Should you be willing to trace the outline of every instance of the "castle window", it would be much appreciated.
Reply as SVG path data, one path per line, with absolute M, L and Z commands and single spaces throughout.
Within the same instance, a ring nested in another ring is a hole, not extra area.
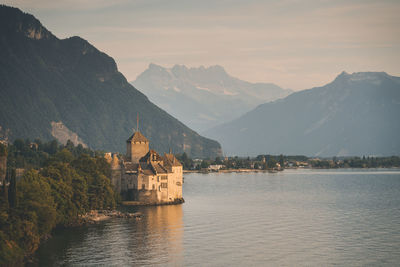
M 168 184 L 166 183 L 161 183 L 161 188 L 167 188 L 168 186 Z
M 145 184 L 142 184 L 142 188 L 144 191 L 145 187 Z
M 155 185 L 153 183 L 152 188 L 154 191 L 155 189 Z

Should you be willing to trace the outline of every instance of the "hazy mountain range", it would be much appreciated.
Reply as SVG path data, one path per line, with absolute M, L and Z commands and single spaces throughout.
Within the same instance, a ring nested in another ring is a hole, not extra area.
M 140 114 L 140 129 L 151 142 L 151 146 L 161 152 L 167 151 L 171 148 L 175 153 L 186 152 L 193 157 L 214 157 L 221 154 L 221 148 L 218 142 L 202 137 L 179 121 L 183 121 L 199 131 L 214 127 L 204 132 L 208 136 L 221 142 L 226 155 L 289 154 L 300 154 L 322 156 L 373 155 L 400 155 L 400 78 L 382 72 L 342 73 L 332 82 L 324 86 L 293 93 L 274 84 L 244 82 L 231 76 L 220 66 L 192 68 L 176 65 L 170 69 L 152 64 L 133 82 L 142 93 L 132 86 L 118 70 L 114 60 L 80 37 L 73 37 L 61 40 L 48 31 L 36 18 L 15 8 L 0 5 L 0 132 L 9 129 L 11 140 L 18 138 L 56 138 L 62 142 L 71 139 L 95 149 L 125 152 L 125 141 L 136 127 L 136 115 Z M 173 117 L 152 103 L 157 104 L 179 119 Z M 152 102 L 143 94 L 147 94 Z
M 61 40 L 48 31 L 40 22 L 31 15 L 22 12 L 18 9 L 0 5 L 0 126 L 3 130 L 10 129 L 11 139 L 20 138 L 35 138 L 50 139 L 55 137 L 60 140 L 73 139 L 76 143 L 81 142 L 95 149 L 125 152 L 126 146 L 125 141 L 132 133 L 132 128 L 136 128 L 136 119 L 138 112 L 140 117 L 140 131 L 151 141 L 151 147 L 161 152 L 167 151 L 171 148 L 175 153 L 186 152 L 193 157 L 215 157 L 221 153 L 220 145 L 215 141 L 202 137 L 166 112 L 149 101 L 147 97 L 132 86 L 118 70 L 115 61 L 80 37 L 73 37 Z
M 176 65 L 171 68 L 165 68 L 151 63 L 148 68 L 131 83 L 139 90 L 149 97 L 151 101 L 165 110 L 169 113 L 183 122 L 190 127 L 200 132 L 222 123 L 227 122 L 236 118 L 260 104 L 280 98 L 289 95 L 292 91 L 287 89 L 283 89 L 276 85 L 271 83 L 252 83 L 240 80 L 231 76 L 225 71 L 223 67 L 217 65 L 206 68 L 202 66 L 198 68 L 188 68 L 183 65 Z
M 294 93 L 283 99 L 261 105 L 237 119 L 208 131 L 207 135 L 221 142 L 224 151 L 229 155 L 255 155 L 263 153 L 276 154 L 303 154 L 312 156 L 385 155 L 400 155 L 400 78 L 389 75 L 383 72 L 366 72 L 350 74 L 343 72 L 332 82 L 324 86 Z

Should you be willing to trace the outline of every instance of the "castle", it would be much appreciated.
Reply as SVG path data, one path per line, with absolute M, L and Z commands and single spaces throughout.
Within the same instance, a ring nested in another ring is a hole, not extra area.
M 131 200 L 149 204 L 174 203 L 179 203 L 183 202 L 182 194 L 183 174 L 183 169 L 181 164 L 172 153 L 165 153 L 163 157 L 155 151 L 149 149 L 149 140 L 138 131 L 136 131 L 127 141 L 127 151 L 124 159 L 119 159 L 117 154 L 106 153 L 105 157 L 111 165 L 112 173 L 111 181 L 114 186 L 116 191 L 120 193 L 124 200 Z

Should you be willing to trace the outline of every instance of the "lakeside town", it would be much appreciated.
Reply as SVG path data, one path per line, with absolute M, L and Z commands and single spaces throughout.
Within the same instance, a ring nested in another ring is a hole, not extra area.
M 309 168 L 324 169 L 349 168 L 395 168 L 400 167 L 400 156 L 380 157 L 367 156 L 359 157 L 337 157 L 327 158 L 309 157 L 301 155 L 296 156 L 280 155 L 271 155 L 267 154 L 254 157 L 225 157 L 223 158 L 217 157 L 213 160 L 207 159 L 191 159 L 184 153 L 175 156 L 182 162 L 184 172 L 200 172 L 204 173 L 213 172 L 237 172 L 260 171 L 265 171 L 274 172 L 281 171 L 285 169 Z

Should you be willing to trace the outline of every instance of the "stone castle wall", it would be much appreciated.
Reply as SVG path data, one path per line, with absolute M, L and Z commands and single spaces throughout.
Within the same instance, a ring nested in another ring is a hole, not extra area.
M 106 153 L 105 157 L 111 165 L 112 173 L 111 181 L 117 192 L 119 192 L 124 200 L 141 202 L 143 204 L 167 204 L 182 201 L 182 166 L 172 166 L 168 159 L 167 155 L 165 155 L 165 166 L 161 156 L 154 151 L 149 151 L 149 141 L 137 131 L 127 142 L 127 150 L 126 157 L 119 159 L 116 154 Z M 141 158 L 150 162 L 143 162 L 143 164 L 138 164 Z M 176 159 L 172 156 L 174 163 Z M 144 158 L 148 154 L 148 158 Z
M 159 203 L 159 201 L 157 195 L 157 190 L 137 190 L 137 193 L 136 200 L 142 203 L 146 203 L 150 204 Z
M 134 142 L 130 143 L 127 143 L 127 152 L 128 160 L 134 163 L 138 163 L 140 158 L 141 158 L 146 155 L 149 151 L 149 143 L 143 142 Z
M 121 169 L 115 169 L 111 171 L 111 182 L 114 187 L 114 188 L 116 191 L 116 192 L 120 193 L 121 191 L 122 174 Z
M 172 167 L 173 169 L 173 173 L 168 174 L 168 200 L 170 200 L 182 198 L 182 188 L 183 182 L 182 180 L 183 176 L 182 172 L 182 167 Z

